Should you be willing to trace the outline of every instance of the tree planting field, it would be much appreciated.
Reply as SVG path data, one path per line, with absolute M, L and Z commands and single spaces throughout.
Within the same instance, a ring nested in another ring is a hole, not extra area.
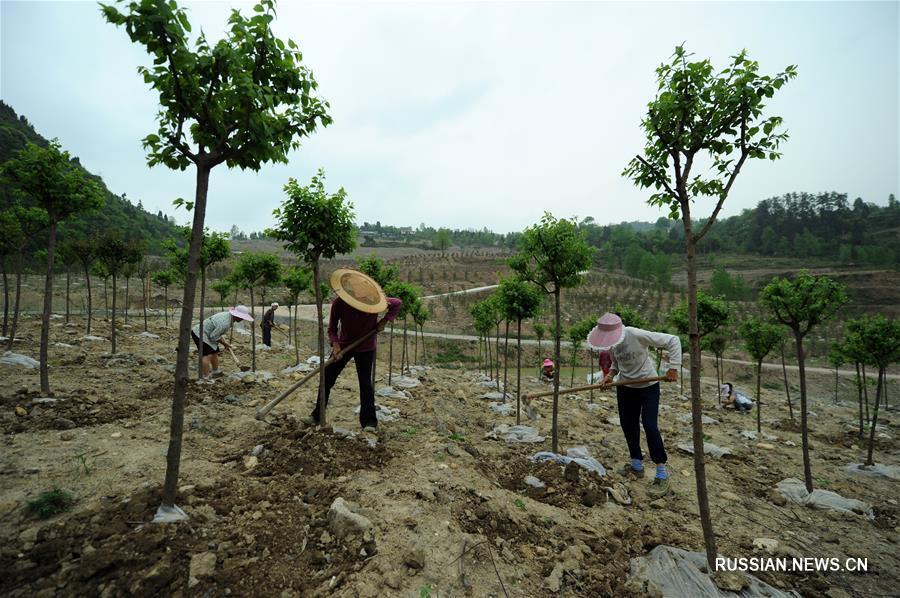
M 2 540 L 3 594 L 108 595 L 176 593 L 323 595 L 501 595 L 500 579 L 511 595 L 644 595 L 641 585 L 627 580 L 630 561 L 662 543 L 695 551 L 701 542 L 689 455 L 675 447 L 690 440 L 689 407 L 674 384 L 664 386 L 660 422 L 669 449 L 674 495 L 653 502 L 646 495 L 647 482 L 529 461 L 527 457 L 549 447 L 549 403 L 539 404 L 541 443 L 513 445 L 486 437 L 498 423 L 513 424 L 516 416 L 494 414 L 474 365 L 413 369 L 420 384 L 401 398 L 378 397 L 379 405 L 400 412 L 374 434 L 345 437 L 340 429 L 357 430 L 355 372 L 344 371 L 332 396 L 331 429 L 302 428 L 297 421 L 312 409 L 316 387 L 306 386 L 263 421 L 254 419 L 255 410 L 301 374 L 282 374 L 294 352 L 281 346 L 259 353 L 256 376 L 188 387 L 184 457 L 177 501 L 191 517 L 185 525 L 148 524 L 160 497 L 172 387 L 175 334 L 152 319 L 149 338 L 134 324 L 120 330 L 118 356 L 108 355 L 108 342 L 82 339 L 84 322 L 78 317 L 68 326 L 53 317 L 50 362 L 55 388 L 52 402 L 40 396 L 37 370 L 2 364 Z M 791 422 L 777 371 L 765 374 L 763 436 L 751 439 L 754 417 L 716 407 L 714 374 L 708 367 L 703 379 L 706 414 L 718 422 L 707 426 L 708 442 L 730 449 L 731 455 L 707 461 L 711 499 L 722 555 L 769 556 L 758 539 L 771 539 L 772 556 L 867 557 L 869 573 L 759 574 L 773 586 L 807 595 L 889 595 L 898 582 L 897 541 L 900 512 L 893 480 L 848 472 L 845 466 L 863 459 L 863 443 L 857 438 L 852 384 L 841 382 L 839 405 L 832 404 L 830 376 L 812 376 L 811 447 L 817 486 L 870 503 L 874 519 L 786 504 L 774 485 L 802 473 L 797 425 Z M 583 446 L 612 471 L 628 454 L 618 426 L 613 394 L 562 394 L 560 409 L 561 448 Z M 372 523 L 366 531 L 341 537 L 329 520 L 329 507 L 340 496 Z M 28 503 L 54 487 L 72 492 L 72 510 L 43 521 L 29 510 Z M 890 410 L 878 421 L 877 459 L 896 464 L 897 433 Z M 26 315 L 17 353 L 35 354 L 39 320 Z M 625 484 L 634 503 L 622 506 L 603 488 Z M 750 366 L 728 366 L 738 387 L 749 387 Z M 312 325 L 302 325 L 303 357 L 312 354 Z M 249 351 L 249 336 L 234 334 L 241 357 Z M 543 390 L 531 371 L 524 373 L 525 389 Z M 536 489 L 523 482 L 530 474 L 546 485 Z M 108 323 L 97 322 L 94 334 L 108 336 Z M 382 367 L 377 387 L 386 385 Z

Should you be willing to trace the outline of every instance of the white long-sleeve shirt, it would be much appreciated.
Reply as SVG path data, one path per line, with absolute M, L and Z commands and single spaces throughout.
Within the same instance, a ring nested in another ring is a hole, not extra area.
M 680 339 L 676 336 L 664 333 L 654 332 L 632 327 L 624 327 L 624 340 L 610 349 L 612 364 L 611 370 L 618 371 L 613 382 L 660 376 L 653 364 L 648 348 L 662 348 L 668 351 L 669 357 L 668 363 L 670 368 L 678 368 L 681 364 L 681 346 Z M 630 385 L 637 388 L 649 387 L 656 382 L 650 382 L 642 384 Z

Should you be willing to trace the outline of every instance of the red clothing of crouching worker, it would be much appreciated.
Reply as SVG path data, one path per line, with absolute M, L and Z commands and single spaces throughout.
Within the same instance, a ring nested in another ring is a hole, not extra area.
M 395 298 L 387 298 L 377 283 L 366 275 L 353 270 L 339 269 L 331 275 L 331 285 L 337 296 L 332 303 L 329 317 L 328 336 L 332 346 L 332 363 L 325 368 L 325 402 L 327 406 L 331 391 L 339 375 L 352 357 L 355 362 L 360 391 L 360 425 L 365 429 L 377 429 L 374 388 L 372 378 L 372 371 L 378 334 L 373 335 L 347 353 L 341 351 L 377 327 L 379 332 L 383 330 L 386 323 L 395 319 L 402 306 L 402 300 Z M 319 407 L 318 402 L 309 419 L 311 423 L 319 423 Z M 387 308 L 387 314 L 379 324 L 378 314 Z
M 599 358 L 599 365 L 602 371 L 602 374 L 605 379 L 610 370 L 612 365 L 612 360 L 610 352 L 608 350 L 600 351 Z

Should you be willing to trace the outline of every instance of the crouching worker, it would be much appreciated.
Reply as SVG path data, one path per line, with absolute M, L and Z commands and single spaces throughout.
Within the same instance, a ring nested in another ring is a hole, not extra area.
M 220 344 L 231 351 L 231 345 L 225 341 L 223 337 L 232 327 L 234 323 L 242 320 L 252 322 L 253 318 L 246 306 L 240 305 L 226 311 L 217 313 L 203 320 L 202 324 L 203 342 L 200 341 L 200 324 L 195 325 L 190 333 L 197 348 L 202 352 L 202 373 L 204 377 L 208 376 L 217 377 L 222 375 L 219 365 L 218 356 L 221 351 L 218 347 Z
M 737 411 L 750 412 L 753 406 L 753 401 L 741 393 L 735 390 L 732 383 L 726 382 L 720 387 L 720 394 L 723 399 L 723 407 L 731 407 Z
M 669 351 L 669 368 L 665 375 L 667 380 L 676 382 L 681 361 L 681 345 L 677 336 L 624 326 L 620 317 L 612 313 L 605 313 L 587 337 L 588 344 L 596 349 L 610 351 L 611 367 L 601 383 L 623 382 L 659 376 L 648 351 L 649 347 L 663 347 Z M 650 456 L 656 466 L 656 475 L 647 493 L 654 498 L 664 496 L 669 490 L 666 452 L 658 425 L 658 417 L 660 394 L 659 381 L 616 386 L 618 411 L 620 422 L 629 450 L 631 461 L 620 470 L 622 474 L 638 477 L 644 477 L 643 455 L 640 442 L 640 425 L 643 424 Z
M 551 359 L 547 358 L 543 362 L 541 370 L 540 381 L 545 383 L 549 383 L 553 381 L 554 375 L 554 363 Z
M 332 363 L 325 368 L 325 400 L 326 406 L 338 376 L 352 357 L 355 363 L 360 393 L 360 426 L 367 431 L 374 431 L 377 427 L 374 388 L 372 376 L 377 339 L 377 332 L 347 353 L 342 350 L 377 327 L 380 333 L 386 324 L 396 318 L 402 306 L 402 300 L 395 298 L 387 298 L 378 284 L 363 273 L 347 269 L 338 269 L 331 276 L 330 283 L 337 296 L 332 303 L 329 317 L 328 336 L 332 346 Z M 320 418 L 318 401 L 312 414 L 305 420 L 307 424 L 318 424 Z M 387 314 L 379 324 L 378 314 L 387 308 Z

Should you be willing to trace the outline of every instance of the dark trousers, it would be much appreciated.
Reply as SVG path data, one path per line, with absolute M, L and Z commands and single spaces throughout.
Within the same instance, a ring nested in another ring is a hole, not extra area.
M 658 426 L 658 415 L 660 395 L 660 385 L 658 383 L 645 388 L 637 388 L 625 386 L 617 386 L 617 400 L 620 423 L 628 445 L 631 459 L 643 459 L 640 443 L 640 425 L 642 422 L 645 432 L 650 456 L 654 463 L 662 464 L 667 462 L 667 456 Z
M 267 346 L 271 346 L 272 331 L 271 328 L 266 328 L 268 327 L 262 326 L 262 332 L 263 344 Z
M 377 426 L 374 388 L 371 374 L 374 362 L 375 351 L 356 352 L 343 356 L 337 361 L 325 367 L 325 398 L 326 406 L 329 399 L 331 390 L 340 374 L 351 358 L 354 358 L 360 391 L 360 423 L 362 427 L 371 426 Z M 310 417 L 319 422 L 319 407 L 318 402 Z

